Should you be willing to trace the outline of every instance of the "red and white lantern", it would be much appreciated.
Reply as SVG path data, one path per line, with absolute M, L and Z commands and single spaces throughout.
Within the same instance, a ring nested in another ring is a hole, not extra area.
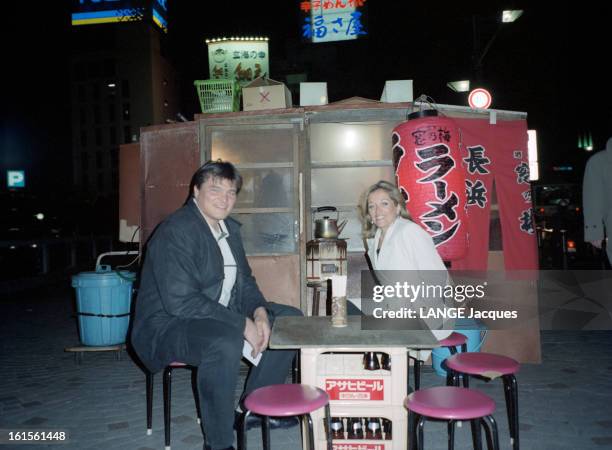
M 465 182 L 466 176 L 460 152 L 459 142 L 459 131 L 453 119 L 437 116 L 436 110 L 426 110 L 409 115 L 409 120 L 395 127 L 392 134 L 394 163 L 397 185 L 407 199 L 406 206 L 414 221 L 423 227 L 432 237 L 442 260 L 451 261 L 465 257 L 467 250 L 467 223 Z

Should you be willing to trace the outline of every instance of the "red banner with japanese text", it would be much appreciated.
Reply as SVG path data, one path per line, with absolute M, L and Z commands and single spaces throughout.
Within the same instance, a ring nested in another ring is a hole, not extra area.
M 491 207 L 491 194 L 495 188 L 502 234 L 502 245 L 506 270 L 529 270 L 538 268 L 538 254 L 532 205 L 527 146 L 527 125 L 525 120 L 501 121 L 491 125 L 487 119 L 455 119 L 461 132 L 461 143 L 467 177 L 466 182 L 467 203 L 469 222 L 469 242 L 467 254 L 464 258 L 453 262 L 453 269 L 464 270 L 486 270 L 487 266 L 489 246 L 489 231 Z

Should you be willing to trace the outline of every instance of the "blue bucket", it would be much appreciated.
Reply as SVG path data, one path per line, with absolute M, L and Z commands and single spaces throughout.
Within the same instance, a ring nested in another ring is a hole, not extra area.
M 474 319 L 457 319 L 455 323 L 455 331 L 464 335 L 467 337 L 467 346 L 468 352 L 479 352 L 486 338 L 487 330 L 486 325 L 479 321 Z M 446 369 L 442 367 L 445 359 L 450 356 L 450 352 L 448 348 L 444 347 L 439 347 L 432 350 L 432 365 L 437 375 L 446 377 Z M 457 352 L 461 352 L 461 346 L 456 347 Z
M 125 342 L 128 329 L 132 294 L 132 286 L 135 279 L 135 273 L 127 271 L 111 271 L 111 267 L 102 265 L 97 267 L 95 272 L 83 272 L 72 277 L 72 285 L 76 290 L 76 301 L 80 337 L 81 343 L 86 346 L 103 346 L 120 344 Z

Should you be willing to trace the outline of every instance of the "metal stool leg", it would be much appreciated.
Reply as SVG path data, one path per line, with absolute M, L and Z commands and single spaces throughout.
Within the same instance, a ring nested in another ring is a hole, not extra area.
M 519 426 L 518 403 L 518 388 L 515 376 L 511 374 L 503 376 L 504 391 L 506 402 L 506 406 L 512 446 L 512 450 L 519 450 Z
M 300 351 L 297 351 L 292 363 L 292 384 L 296 384 L 300 383 L 300 362 L 301 364 L 300 357 Z
M 415 382 L 414 380 L 415 387 L 415 391 L 420 389 L 420 371 L 421 365 L 424 363 L 420 360 L 415 358 L 414 367 L 414 374 Z
M 333 450 L 332 440 L 331 429 L 331 420 L 330 407 L 328 402 L 325 406 L 325 417 L 327 433 L 327 450 Z
M 480 418 L 474 419 L 469 422 L 471 422 L 471 426 L 473 446 L 474 450 L 482 450 L 481 424 L 481 420 Z
M 448 433 L 448 450 L 454 450 L 454 443 L 455 425 L 455 421 L 453 420 L 449 420 L 447 425 Z
M 172 367 L 169 366 L 165 368 L 163 375 L 163 384 L 164 406 L 164 422 L 165 444 L 165 450 L 170 450 L 170 434 L 171 402 L 171 387 Z
M 240 423 L 238 428 L 240 431 L 237 437 L 238 446 L 238 450 L 246 450 L 246 437 L 247 431 L 246 427 L 248 419 L 251 413 L 248 409 L 240 418 Z
M 197 368 L 193 368 L 192 370 L 191 368 L 191 377 L 192 391 L 194 396 L 196 408 L 197 416 L 197 423 L 201 425 L 201 407 L 199 399 L 199 396 L 197 388 Z
M 416 450 L 416 414 L 410 410 L 408 412 L 408 444 L 409 442 L 408 450 Z
M 147 413 L 146 411 L 147 417 L 147 435 L 152 435 L 152 408 L 153 386 L 153 379 L 154 375 L 147 370 L 146 373 L 146 403 Z
M 306 414 L 306 417 L 308 425 L 308 433 L 309 449 L 311 450 L 315 450 L 314 436 L 313 429 L 313 423 L 312 418 L 310 414 Z M 328 445 L 328 450 L 329 448 L 329 443 Z
M 263 449 L 265 450 L 269 450 L 271 449 L 270 438 L 270 430 L 269 417 L 267 416 L 263 416 L 262 419 L 262 429 Z
M 419 450 L 423 450 L 424 448 L 424 435 L 423 431 L 424 427 L 424 423 L 426 419 L 425 416 L 421 416 L 419 419 L 417 426 L 417 449 Z
M 446 384 L 447 386 L 451 386 L 453 385 L 452 376 L 452 370 L 447 367 L 446 370 L 447 376 L 446 380 Z M 457 352 L 455 347 L 448 347 L 451 356 L 456 354 Z
M 494 417 L 490 415 L 483 417 L 483 424 L 488 422 L 487 433 L 487 438 L 489 450 L 499 450 L 499 442 L 497 426 Z

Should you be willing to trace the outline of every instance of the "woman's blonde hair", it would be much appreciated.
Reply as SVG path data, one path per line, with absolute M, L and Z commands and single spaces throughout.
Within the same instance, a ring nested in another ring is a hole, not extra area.
M 359 206 L 360 217 L 362 222 L 362 236 L 365 238 L 370 238 L 374 236 L 377 228 L 373 223 L 368 211 L 368 201 L 370 194 L 378 190 L 386 191 L 395 206 L 400 205 L 400 211 L 399 215 L 404 218 L 411 220 L 411 217 L 405 206 L 405 200 L 397 187 L 393 184 L 383 180 L 381 180 L 370 186 L 362 195 Z

